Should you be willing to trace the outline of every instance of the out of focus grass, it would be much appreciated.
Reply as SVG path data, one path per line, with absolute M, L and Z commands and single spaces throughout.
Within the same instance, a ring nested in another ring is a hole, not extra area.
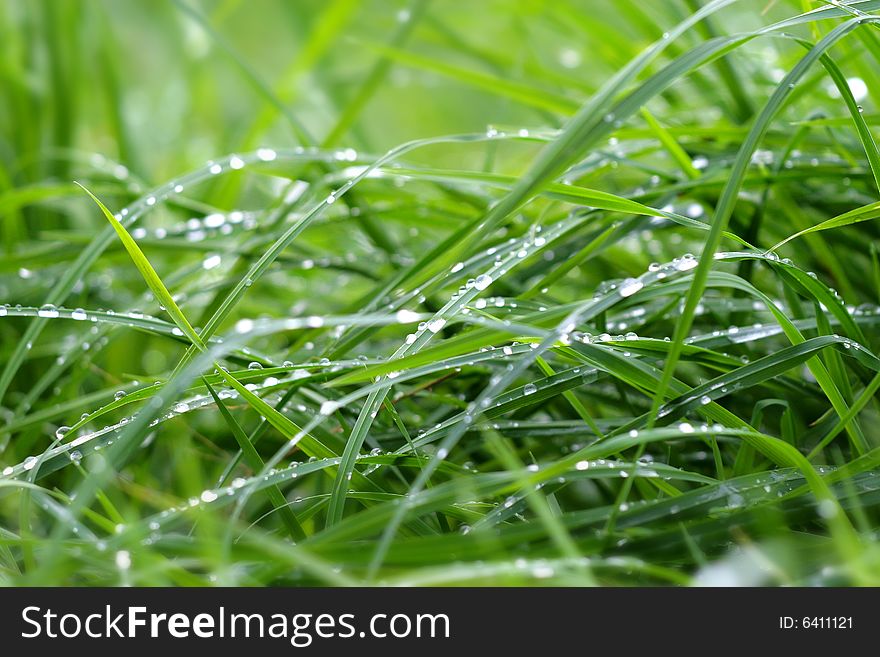
M 522 1 L 72 2 L 0 3 L 0 235 L 0 581 L 8 585 L 529 584 L 878 584 L 880 476 L 877 225 L 880 154 L 876 146 L 880 87 L 880 1 Z M 106 218 L 75 180 L 110 208 Z

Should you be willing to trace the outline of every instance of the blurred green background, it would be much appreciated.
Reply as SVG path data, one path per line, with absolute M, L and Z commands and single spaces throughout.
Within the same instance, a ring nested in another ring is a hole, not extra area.
M 520 177 L 601 85 L 705 3 L 698 0 L 422 0 L 0 1 L 0 303 L 10 307 L 0 326 L 0 368 L 21 348 L 33 317 L 12 316 L 16 304 L 35 308 L 107 224 L 73 180 L 96 192 L 115 211 L 215 160 L 264 148 L 320 147 L 328 152 L 327 162 L 226 171 L 151 209 L 132 231 L 194 325 L 203 326 L 222 298 L 287 226 L 275 216 L 296 179 L 309 183 L 292 216 L 318 203 L 366 163 L 410 140 L 448 135 L 504 133 L 506 139 L 438 144 L 412 151 L 403 160 L 420 175 L 370 179 L 302 234 L 244 297 L 222 329 L 239 319 L 359 313 L 374 294 L 396 300 L 412 292 L 412 309 L 433 314 L 466 282 L 449 274 L 414 292 L 406 275 L 420 257 L 492 208 L 510 184 L 489 184 L 492 173 Z M 839 16 L 755 38 L 679 77 L 630 118 L 573 160 L 562 181 L 631 199 L 700 220 L 711 217 L 740 147 L 765 102 L 807 50 L 793 36 L 815 42 L 842 20 Z M 698 474 L 675 484 L 694 494 L 705 484 L 714 496 L 693 504 L 694 540 L 662 509 L 617 543 L 574 532 L 583 555 L 645 557 L 600 583 L 851 583 L 832 568 L 825 526 L 803 494 L 785 509 L 759 493 L 738 511 L 715 501 L 743 498 L 723 487 L 727 477 L 776 473 L 776 464 L 760 458 L 743 466 L 737 442 L 670 443 L 651 458 Z M 304 568 L 279 540 L 233 556 L 219 548 L 227 515 L 205 513 L 191 533 L 119 538 L 123 552 L 145 553 L 126 574 L 85 541 L 40 571 L 60 516 L 15 491 L 0 500 L 3 523 L 15 535 L 0 546 L 0 561 L 12 581 L 115 583 L 215 583 L 358 582 L 381 526 L 314 550 L 327 566 Z M 731 220 L 730 229 L 763 249 L 819 221 L 877 201 L 873 169 L 839 92 L 821 66 L 809 69 L 759 145 Z M 0 466 L 14 466 L 51 446 L 57 430 L 114 399 L 168 376 L 183 354 L 182 340 L 162 332 L 53 321 L 0 382 Z M 581 227 L 492 287 L 515 319 L 600 295 L 655 263 L 701 252 L 706 233 L 626 214 L 603 211 L 589 229 Z M 238 447 L 222 417 L 213 408 L 170 419 L 125 468 L 90 521 L 103 538 L 198 496 L 215 484 Z M 574 405 L 560 395 L 504 417 L 522 463 L 552 463 L 576 453 L 589 439 L 557 432 L 560 422 L 581 432 L 584 407 L 610 432 L 648 411 L 653 381 L 633 385 L 621 378 L 578 387 Z M 499 491 L 469 500 L 471 465 L 507 475 L 511 465 L 485 449 L 484 435 L 471 435 L 452 460 L 469 506 L 436 520 L 437 540 L 422 552 L 395 544 L 393 577 L 445 565 L 478 544 L 486 560 L 557 556 L 539 514 L 518 499 L 519 520 L 538 527 L 533 541 L 491 549 L 465 538 L 470 525 L 507 502 Z M 779 252 L 838 291 L 872 340 L 880 282 L 874 223 L 802 238 Z M 801 362 L 724 399 L 725 407 L 806 453 L 838 418 Z M 400 417 L 381 414 L 364 451 L 405 447 L 399 427 L 416 435 L 461 411 L 503 367 L 497 363 L 399 387 Z M 691 385 L 787 346 L 783 338 L 728 339 L 727 331 L 775 321 L 743 294 L 711 291 L 693 329 L 710 341 L 716 361 L 681 366 Z M 253 357 L 262 363 L 347 361 L 329 371 L 345 373 L 354 359 L 387 359 L 409 329 L 380 330 L 335 352 L 342 330 L 316 330 L 254 339 Z M 718 36 L 749 32 L 821 6 L 807 0 L 741 0 L 685 31 L 623 91 L 638 89 L 649 76 Z M 162 314 L 125 252 L 115 240 L 75 286 L 63 306 Z M 831 49 L 870 132 L 877 133 L 880 47 L 877 30 L 865 25 Z M 725 262 L 717 266 L 762 288 L 811 336 L 831 333 L 821 305 L 762 264 Z M 493 233 L 473 236 L 469 255 L 563 221 L 581 204 L 542 197 L 516 210 Z M 578 327 L 596 333 L 633 330 L 660 341 L 674 332 L 681 292 Z M 583 518 L 588 511 L 615 517 L 620 486 L 582 481 L 551 497 L 551 516 Z M 847 404 L 869 389 L 869 371 L 839 357 L 822 355 Z M 876 536 L 876 491 L 864 482 L 849 508 L 865 536 Z M 321 435 L 340 452 L 361 410 L 360 399 L 329 420 Z M 314 417 L 328 391 L 321 379 L 285 408 L 302 425 Z M 316 477 L 285 491 L 292 499 L 326 499 L 330 483 Z M 277 538 L 279 524 L 259 499 L 242 517 Z M 47 479 L 54 491 L 77 491 L 87 472 L 68 468 Z M 842 435 L 819 459 L 826 464 L 852 463 L 857 457 Z M 870 448 L 878 442 L 876 399 L 859 413 Z M 207 216 L 243 212 L 228 232 L 205 230 Z M 782 574 L 760 570 L 751 539 L 784 566 Z M 248 433 L 261 425 L 261 416 L 239 401 L 234 409 Z M 304 523 L 321 542 L 325 513 L 317 503 Z M 409 483 L 384 469 L 375 477 L 397 496 Z M 521 583 L 521 574 L 487 570 L 489 583 Z M 640 502 L 661 505 L 664 496 L 645 486 Z M 106 422 L 128 421 L 129 408 L 108 411 Z M 282 551 L 290 561 L 276 570 L 264 565 Z M 459 581 L 482 581 L 479 561 Z M 663 350 L 639 354 L 662 369 Z M 356 527 L 361 507 L 349 503 L 346 520 Z M 454 340 L 460 328 L 447 326 L 437 339 Z M 743 552 L 725 555 L 743 535 Z M 462 174 L 445 179 L 433 170 Z

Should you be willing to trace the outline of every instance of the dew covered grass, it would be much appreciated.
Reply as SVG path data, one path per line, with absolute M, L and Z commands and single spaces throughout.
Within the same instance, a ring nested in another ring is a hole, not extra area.
M 0 117 L 0 581 L 4 585 L 880 585 L 879 258 L 880 0 L 817 3 L 809 0 L 565 0 L 555 1 L 175 1 L 0 3 L 3 74 Z

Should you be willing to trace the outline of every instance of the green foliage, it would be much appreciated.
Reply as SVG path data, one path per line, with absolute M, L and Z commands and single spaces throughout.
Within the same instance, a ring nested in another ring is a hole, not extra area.
M 0 113 L 0 583 L 10 585 L 515 585 L 880 584 L 880 404 L 878 229 L 880 0 L 823 3 L 800 0 L 637 3 L 627 0 L 445 2 L 180 0 L 176 2 L 2 3 L 4 91 Z

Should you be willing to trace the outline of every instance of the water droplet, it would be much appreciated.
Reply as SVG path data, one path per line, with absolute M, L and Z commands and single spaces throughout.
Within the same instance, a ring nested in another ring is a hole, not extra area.
M 818 504 L 818 512 L 821 517 L 827 519 L 833 518 L 837 515 L 839 507 L 831 499 L 823 499 Z
M 201 223 L 207 228 L 217 228 L 223 225 L 226 221 L 224 216 L 219 213 L 210 213 L 204 217 Z M 197 229 L 199 226 L 197 221 L 192 227 Z
M 858 77 L 852 77 L 847 79 L 847 83 L 854 98 L 858 102 L 864 100 L 867 96 L 868 92 L 868 88 L 864 80 Z
M 118 569 L 122 570 L 128 570 L 131 566 L 131 557 L 129 552 L 125 550 L 121 550 L 116 553 L 115 558 L 115 562 Z
M 60 440 L 70 431 L 70 427 L 65 425 L 61 425 L 56 429 L 55 434 L 56 439 Z
M 326 400 L 321 404 L 320 411 L 320 415 L 328 416 L 334 413 L 340 406 L 339 402 L 332 400 Z
M 695 219 L 701 217 L 704 212 L 703 206 L 698 203 L 694 202 L 687 205 L 684 211 L 685 215 L 691 218 Z
M 116 391 L 114 394 L 114 400 L 118 401 L 122 399 L 126 395 L 125 391 L 119 390 L 121 391 Z
M 263 367 L 261 363 L 254 361 L 253 361 L 248 364 L 248 369 L 251 370 L 256 370 L 263 369 Z
M 240 157 L 236 156 L 232 156 L 229 161 L 230 168 L 234 170 L 238 170 L 244 167 L 245 163 Z
M 576 68 L 581 64 L 582 58 L 581 53 L 574 49 L 570 48 L 563 48 L 559 53 L 559 63 L 565 68 L 572 69 Z
M 277 152 L 272 149 L 268 148 L 261 148 L 257 150 L 257 156 L 259 160 L 266 162 L 275 160 L 277 156 Z
M 474 287 L 478 290 L 482 291 L 489 287 L 493 281 L 492 277 L 486 274 L 480 274 L 475 280 Z
M 622 281 L 618 289 L 618 292 L 621 297 L 628 297 L 633 295 L 642 289 L 644 285 L 640 280 L 633 278 L 627 278 Z
M 523 395 L 529 395 L 534 394 L 537 390 L 537 386 L 532 383 L 527 383 L 523 388 Z
M 405 309 L 401 309 L 396 312 L 395 317 L 396 321 L 400 323 L 411 323 L 419 320 L 419 314 L 409 310 Z
M 542 579 L 549 578 L 554 576 L 555 572 L 552 566 L 548 565 L 537 565 L 532 568 L 532 575 L 536 578 Z
M 697 259 L 693 255 L 687 254 L 674 262 L 675 269 L 681 272 L 688 271 L 697 267 L 698 263 Z
M 243 318 L 245 319 L 238 320 L 235 325 L 235 331 L 241 334 L 245 334 L 250 332 L 254 328 L 254 324 L 253 320 L 247 318 Z
M 38 316 L 45 318 L 55 318 L 59 317 L 59 311 L 54 305 L 50 304 L 44 304 L 38 311 Z
M 222 260 L 221 256 L 217 254 L 213 254 L 208 256 L 203 260 L 202 265 L 203 269 L 208 270 L 215 268 L 221 264 Z

